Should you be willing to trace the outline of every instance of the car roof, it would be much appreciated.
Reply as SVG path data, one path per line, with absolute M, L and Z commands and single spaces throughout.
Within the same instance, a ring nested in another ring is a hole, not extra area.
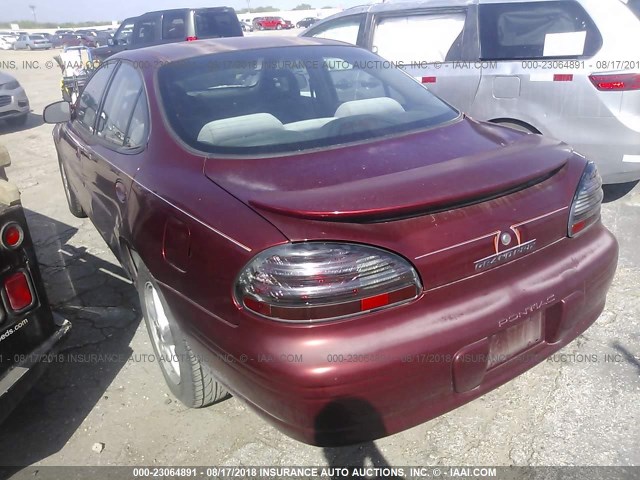
M 145 60 L 159 66 L 164 62 L 184 60 L 202 55 L 269 48 L 299 46 L 317 46 L 326 45 L 343 46 L 353 48 L 361 48 L 346 43 L 327 39 L 305 37 L 283 36 L 256 36 L 252 37 L 232 37 L 220 38 L 190 42 L 181 42 L 158 45 L 139 49 L 126 50 L 115 55 L 109 59 L 126 59 L 134 61 Z
M 236 11 L 230 7 L 221 6 L 219 7 L 205 7 L 183 8 L 165 9 L 154 11 L 146 12 L 138 17 L 142 17 L 148 15 L 170 13 L 187 12 L 192 11 L 205 10 L 228 11 Z

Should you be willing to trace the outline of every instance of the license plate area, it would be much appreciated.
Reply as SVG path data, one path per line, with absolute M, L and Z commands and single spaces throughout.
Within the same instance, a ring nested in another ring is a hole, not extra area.
M 542 312 L 538 311 L 522 322 L 510 327 L 503 331 L 494 334 L 489 340 L 489 359 L 487 367 L 489 369 L 497 366 L 507 361 L 542 341 L 543 335 L 543 319 Z

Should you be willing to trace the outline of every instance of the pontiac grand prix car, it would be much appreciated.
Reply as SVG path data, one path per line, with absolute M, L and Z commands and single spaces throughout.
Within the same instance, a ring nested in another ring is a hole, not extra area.
M 264 37 L 171 44 L 118 54 L 96 71 L 76 104 L 51 104 L 44 112 L 45 121 L 58 124 L 53 133 L 70 210 L 78 216 L 88 215 L 137 285 L 149 333 L 170 390 L 188 406 L 200 407 L 224 398 L 227 388 L 289 435 L 317 446 L 354 443 L 398 432 L 455 408 L 512 379 L 573 340 L 600 316 L 617 263 L 618 243 L 600 221 L 601 181 L 595 165 L 557 140 L 471 120 L 442 101 L 401 71 L 385 67 L 381 58 L 365 50 L 330 40 Z

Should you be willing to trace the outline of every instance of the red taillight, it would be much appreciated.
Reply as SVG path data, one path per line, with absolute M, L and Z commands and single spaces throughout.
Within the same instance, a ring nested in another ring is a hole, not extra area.
M 416 271 L 407 261 L 393 253 L 373 247 L 355 244 L 326 242 L 309 242 L 281 245 L 267 250 L 256 257 L 243 269 L 237 281 L 235 295 L 236 303 L 255 313 L 277 320 L 291 322 L 309 322 L 329 320 L 363 313 L 404 303 L 417 298 L 421 292 L 421 284 Z
M 436 77 L 434 76 L 423 76 L 421 80 L 423 84 L 426 83 L 436 83 Z
M 589 78 L 593 84 L 598 90 L 605 91 L 621 91 L 640 90 L 640 74 L 636 73 L 631 73 L 629 74 L 594 74 L 589 76 Z
M 5 279 L 4 287 L 11 309 L 17 312 L 23 310 L 31 305 L 34 300 L 29 281 L 25 273 L 21 271 L 13 274 Z
M 602 181 L 597 169 L 594 163 L 590 162 L 586 166 L 575 194 L 571 207 L 568 226 L 568 236 L 572 237 L 577 235 L 595 223 L 600 219 L 601 203 L 603 198 Z
M 2 244 L 5 248 L 10 249 L 15 249 L 19 247 L 22 243 L 24 238 L 24 232 L 21 226 L 18 223 L 12 222 L 7 224 L 2 228 L 0 236 Z
M 189 36 L 184 40 L 189 41 L 193 41 L 198 40 L 198 37 L 196 36 Z

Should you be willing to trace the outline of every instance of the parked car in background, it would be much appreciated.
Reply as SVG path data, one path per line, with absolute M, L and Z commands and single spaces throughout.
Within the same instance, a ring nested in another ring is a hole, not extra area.
M 406 71 L 421 81 L 432 91 L 475 118 L 499 123 L 530 132 L 553 136 L 566 142 L 597 163 L 605 183 L 631 182 L 640 178 L 640 22 L 621 0 L 551 0 L 515 1 L 477 0 L 455 3 L 436 0 L 419 3 L 386 3 L 346 10 L 311 27 L 303 36 L 336 39 L 363 46 L 396 63 L 402 62 Z
M 6 180 L 5 169 L 11 162 L 6 148 L 0 144 L 0 355 L 0 423 L 6 418 L 28 390 L 42 374 L 47 363 L 47 356 L 55 353 L 60 341 L 66 336 L 70 328 L 70 323 L 51 311 L 39 269 L 33 243 L 20 200 L 20 194 L 16 186 Z
M 29 101 L 24 89 L 16 79 L 11 75 L 5 72 L 0 72 L 0 120 L 6 121 L 9 125 L 16 126 L 25 124 L 30 110 Z
M 76 216 L 88 216 L 137 286 L 142 311 L 159 364 L 172 393 L 189 407 L 202 407 L 225 398 L 227 389 L 246 401 L 285 433 L 317 446 L 366 442 L 416 425 L 481 396 L 537 364 L 582 334 L 602 312 L 617 263 L 618 243 L 600 221 L 602 183 L 595 165 L 559 141 L 466 117 L 399 70 L 385 67 L 382 58 L 364 49 L 329 40 L 273 36 L 253 36 L 151 47 L 117 54 L 95 71 L 72 110 L 64 101 L 46 107 L 43 120 L 59 124 L 52 130 L 69 207 Z
M 70 29 L 59 29 L 54 32 L 54 35 L 60 35 L 64 34 L 73 33 L 74 31 Z
M 288 28 L 286 22 L 280 17 L 269 16 L 265 17 L 258 17 L 253 20 L 253 25 L 256 30 L 280 30 L 286 28 Z
M 52 43 L 41 35 L 29 34 L 21 34 L 18 38 L 13 44 L 13 49 L 16 50 L 22 49 L 33 50 L 52 49 Z
M 315 17 L 306 17 L 296 23 L 296 27 L 299 28 L 307 28 L 317 22 L 319 19 Z
M 254 30 L 252 23 L 247 20 L 241 20 L 240 23 L 243 32 L 253 32 Z
M 283 20 L 285 24 L 283 28 L 287 29 L 291 29 L 295 28 L 295 25 L 289 20 L 283 19 Z
M 96 47 L 96 37 L 87 35 L 75 34 L 54 35 L 53 40 L 53 46 L 56 48 L 65 48 L 75 46 Z
M 8 50 L 13 49 L 13 45 L 17 39 L 16 37 L 9 35 L 0 35 L 0 49 L 3 50 Z
M 159 44 L 213 38 L 243 36 L 243 30 L 233 8 L 227 7 L 213 7 L 211 8 L 187 8 L 148 12 L 138 17 L 127 19 L 122 23 L 114 36 L 109 42 L 109 46 L 96 48 L 93 53 L 95 59 L 103 60 L 120 51 L 144 47 Z
M 109 39 L 110 41 L 113 37 L 113 33 L 116 31 L 97 31 L 94 37 L 95 46 L 98 47 L 103 46 L 107 46 L 109 43 Z
M 52 39 L 52 35 L 48 33 L 38 32 L 36 32 L 35 35 L 39 35 L 45 38 L 46 40 L 51 41 Z

